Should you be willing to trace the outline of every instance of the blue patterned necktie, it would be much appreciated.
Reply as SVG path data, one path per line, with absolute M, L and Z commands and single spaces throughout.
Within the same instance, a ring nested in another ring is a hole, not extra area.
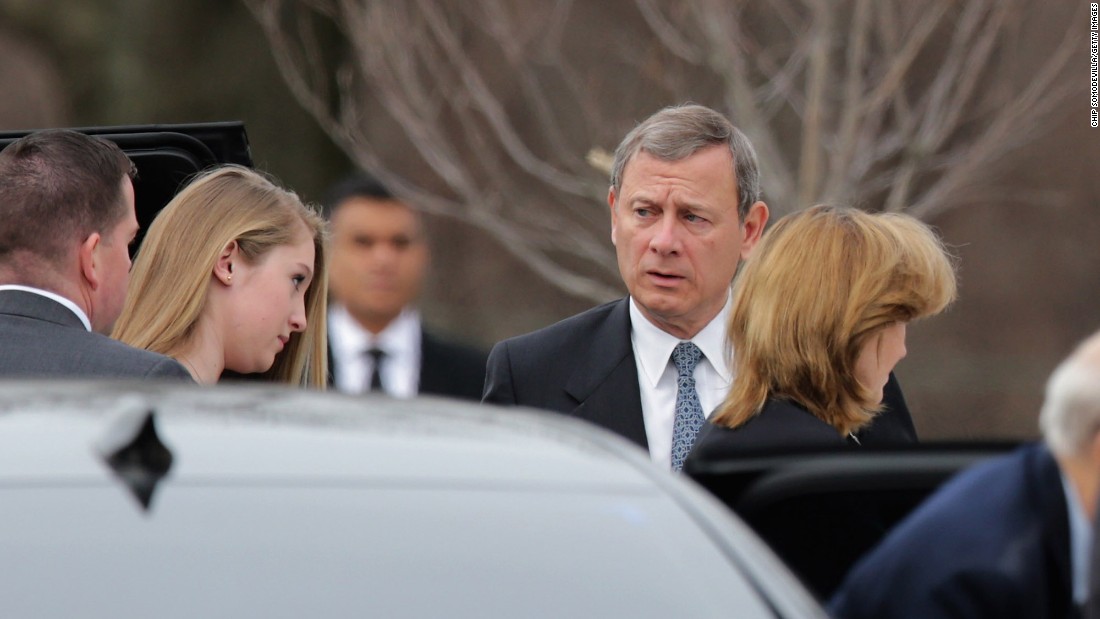
M 690 451 L 697 435 L 705 420 L 702 408 L 695 385 L 694 370 L 702 356 L 701 350 L 692 342 L 686 341 L 678 343 L 672 354 L 672 360 L 678 371 L 676 404 L 671 455 L 672 471 L 682 470 L 684 460 Z

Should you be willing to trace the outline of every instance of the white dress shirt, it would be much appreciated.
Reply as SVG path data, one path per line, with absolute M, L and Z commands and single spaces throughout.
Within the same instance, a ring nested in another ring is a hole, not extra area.
M 1077 606 L 1081 606 L 1085 603 L 1088 596 L 1089 568 L 1090 555 L 1093 533 L 1090 521 L 1079 499 L 1076 491 L 1065 474 L 1060 471 L 1062 485 L 1067 504 L 1070 544 L 1070 559 L 1073 600 Z
M 648 321 L 631 297 L 629 302 L 632 327 L 632 346 L 637 364 L 642 410 L 651 459 L 663 467 L 671 468 L 671 451 L 677 390 L 677 370 L 671 360 L 672 351 L 681 340 L 663 331 Z M 726 334 L 726 324 L 730 308 L 730 299 L 714 319 L 690 340 L 698 346 L 703 355 L 694 371 L 697 392 L 703 409 L 709 417 L 724 400 L 730 388 L 732 376 L 728 361 L 730 357 Z
M 337 390 L 347 393 L 362 393 L 369 390 L 374 361 L 367 352 L 372 348 L 380 349 L 385 353 L 381 363 L 380 376 L 383 387 L 388 395 L 399 398 L 412 398 L 418 393 L 421 358 L 421 323 L 418 311 L 408 307 L 381 332 L 375 335 L 360 326 L 343 305 L 331 304 L 328 317 L 329 345 L 333 357 L 334 367 L 333 381 Z
M 92 331 L 90 321 L 85 312 L 77 305 L 69 299 L 52 292 L 36 288 L 19 285 L 0 285 L 0 291 L 21 291 L 36 294 L 50 299 L 64 306 L 73 312 L 80 320 L 88 332 Z

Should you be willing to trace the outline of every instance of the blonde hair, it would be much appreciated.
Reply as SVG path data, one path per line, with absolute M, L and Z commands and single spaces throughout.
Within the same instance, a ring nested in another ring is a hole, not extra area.
M 939 313 L 957 297 L 953 261 L 936 234 L 925 224 L 903 214 L 871 214 L 849 208 L 817 206 L 783 218 L 768 231 L 736 280 L 727 333 L 733 346 L 736 375 L 732 389 L 712 421 L 723 426 L 739 427 L 760 411 L 768 398 L 787 399 L 802 406 L 844 435 L 869 423 L 880 408 L 872 392 L 855 378 L 855 365 L 862 346 L 889 325 Z
M 314 275 L 305 297 L 306 331 L 292 333 L 285 349 L 278 354 L 272 367 L 259 376 L 268 380 L 321 388 L 327 385 L 327 363 L 325 225 L 317 211 L 303 204 L 296 194 L 277 185 L 273 180 L 243 166 L 225 165 L 206 172 L 195 178 L 159 213 L 149 229 L 133 265 L 127 300 L 111 336 L 133 346 L 172 356 L 189 344 L 206 303 L 211 274 L 220 253 L 230 243 L 236 240 L 241 256 L 253 265 L 276 247 L 293 243 L 299 235 L 298 221 L 312 234 L 315 252 Z

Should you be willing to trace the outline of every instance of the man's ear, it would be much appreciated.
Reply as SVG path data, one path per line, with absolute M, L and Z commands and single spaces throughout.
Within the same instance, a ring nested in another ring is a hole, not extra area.
M 611 238 L 613 245 L 616 245 L 617 217 L 615 208 L 617 199 L 614 186 L 610 186 L 607 199 L 611 217 Z
M 1084 449 L 1080 472 L 1076 475 L 1079 479 L 1073 483 L 1077 485 L 1081 501 L 1090 521 L 1096 521 L 1097 511 L 1100 507 L 1097 502 L 1100 497 L 1100 433 L 1095 433 Z
M 78 257 L 81 273 L 91 290 L 97 290 L 100 285 L 101 280 L 97 271 L 97 251 L 102 243 L 101 235 L 97 232 L 92 232 L 81 244 L 78 251 Z
M 1090 459 L 1095 470 L 1100 471 L 1100 431 L 1092 437 L 1092 439 L 1088 445 L 1087 451 L 1089 459 Z
M 767 206 L 763 201 L 758 201 L 749 207 L 750 209 L 741 224 L 742 234 L 743 235 L 740 256 L 742 260 L 747 259 L 751 255 L 752 251 L 760 239 L 766 226 L 769 216 L 769 211 Z
M 236 240 L 231 240 L 221 251 L 212 271 L 212 276 L 226 286 L 231 285 L 234 272 L 234 263 L 240 264 L 240 254 L 238 244 Z

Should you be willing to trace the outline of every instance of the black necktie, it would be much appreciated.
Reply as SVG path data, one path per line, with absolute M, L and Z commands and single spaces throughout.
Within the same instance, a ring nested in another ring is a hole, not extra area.
M 372 359 L 372 369 L 369 386 L 370 391 L 385 393 L 381 378 L 380 368 L 382 363 L 382 360 L 386 353 L 382 350 L 377 348 L 371 348 L 366 352 Z

